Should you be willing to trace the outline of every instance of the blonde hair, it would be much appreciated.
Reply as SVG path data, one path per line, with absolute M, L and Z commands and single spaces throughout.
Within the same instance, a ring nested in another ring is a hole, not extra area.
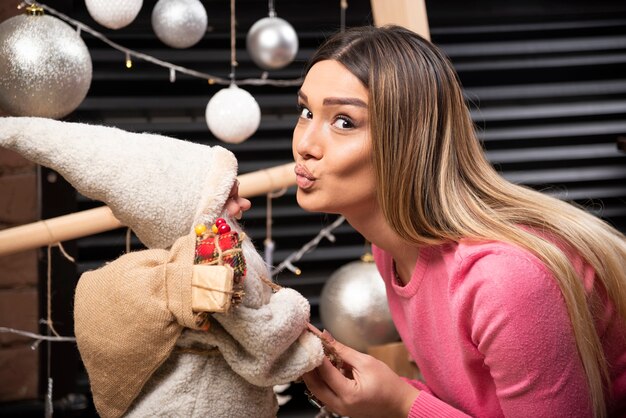
M 579 354 L 587 377 L 595 417 L 606 417 L 610 379 L 607 362 L 593 320 L 598 304 L 597 291 L 588 299 L 582 281 L 566 254 L 547 236 L 579 253 L 595 269 L 597 290 L 605 291 L 621 317 L 626 319 L 626 237 L 600 219 L 573 205 L 525 187 L 508 182 L 497 173 L 485 156 L 463 97 L 458 77 L 445 55 L 429 42 L 410 31 L 395 25 L 381 28 L 367 27 L 351 29 L 328 39 L 312 58 L 307 68 L 322 60 L 330 59 L 340 62 L 369 89 L 369 107 L 374 169 L 376 174 L 378 199 L 386 219 L 396 233 L 409 242 L 429 245 L 466 238 L 480 240 L 496 240 L 514 244 L 535 254 L 552 272 L 562 292 L 573 328 Z

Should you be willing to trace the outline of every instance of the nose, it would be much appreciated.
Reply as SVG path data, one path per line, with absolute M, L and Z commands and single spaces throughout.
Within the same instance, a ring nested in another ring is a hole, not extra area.
M 304 126 L 297 125 L 294 130 L 293 137 L 293 144 L 294 158 L 299 157 L 305 159 L 321 159 L 323 154 L 323 146 L 320 134 L 320 130 L 316 123 L 310 121 Z

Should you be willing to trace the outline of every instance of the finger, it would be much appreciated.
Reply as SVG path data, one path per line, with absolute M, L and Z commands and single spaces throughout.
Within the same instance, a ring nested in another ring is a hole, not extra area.
M 321 337 L 324 344 L 326 346 L 337 354 L 342 361 L 348 364 L 354 368 L 358 369 L 368 357 L 367 355 L 358 351 L 335 340 L 330 333 L 326 330 L 324 330 Z
M 316 370 L 319 377 L 330 390 L 334 394 L 340 395 L 343 393 L 347 393 L 354 389 L 354 381 L 348 378 L 339 370 L 326 358 Z
M 241 219 L 242 213 L 250 209 L 251 203 L 249 200 L 239 196 L 238 192 L 239 190 L 239 181 L 236 179 L 232 186 L 228 197 L 226 202 L 224 206 L 229 214 L 237 219 Z
M 322 330 L 321 332 L 319 329 L 309 322 L 306 325 L 309 331 L 310 331 L 315 335 L 320 338 L 321 338 L 322 334 Z
M 314 394 L 317 398 L 321 400 L 325 403 L 332 400 L 333 398 L 337 398 L 335 394 L 321 378 L 319 374 L 317 368 L 311 371 L 302 375 L 302 379 L 307 387 L 308 390 Z
M 334 370 L 335 373 L 339 373 L 328 359 L 325 358 L 321 366 L 302 376 L 307 388 L 319 402 L 323 404 L 329 412 L 334 411 L 338 412 L 342 410 L 343 406 L 342 398 L 346 396 L 346 393 L 336 393 L 331 386 L 329 386 L 328 381 L 324 380 L 324 376 L 321 372 L 322 368 L 326 368 Z
M 225 205 L 225 209 L 229 215 L 234 217 L 240 220 L 242 212 L 249 210 L 251 206 L 251 204 L 249 200 L 242 198 L 238 198 L 236 199 L 228 199 Z
M 251 204 L 250 200 L 247 199 L 239 196 L 237 194 L 236 201 L 239 206 L 240 210 L 244 212 L 250 209 L 251 208 Z
M 225 210 L 228 212 L 229 216 L 235 216 L 240 210 L 239 206 L 236 201 L 232 199 L 228 199 L 225 204 Z

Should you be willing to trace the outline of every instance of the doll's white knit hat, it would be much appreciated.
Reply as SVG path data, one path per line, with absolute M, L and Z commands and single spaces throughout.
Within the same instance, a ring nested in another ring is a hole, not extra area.
M 106 203 L 121 222 L 132 228 L 142 242 L 150 248 L 168 248 L 180 237 L 188 233 L 195 224 L 202 222 L 210 223 L 220 214 L 237 174 L 237 162 L 233 154 L 224 148 L 206 146 L 159 135 L 130 133 L 116 128 L 27 117 L 2 117 L 0 121 L 0 147 L 11 149 L 32 161 L 57 171 L 83 195 Z

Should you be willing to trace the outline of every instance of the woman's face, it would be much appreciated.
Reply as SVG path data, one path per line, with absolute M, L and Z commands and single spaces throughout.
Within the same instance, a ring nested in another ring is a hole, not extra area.
M 292 150 L 296 164 L 297 186 L 297 200 L 299 205 L 306 210 L 315 212 L 338 213 L 350 217 L 370 213 L 376 204 L 375 182 L 371 159 L 371 143 L 369 131 L 368 108 L 368 92 L 365 86 L 349 71 L 341 64 L 333 60 L 325 60 L 317 63 L 310 69 L 298 94 L 299 118 L 293 134 Z

